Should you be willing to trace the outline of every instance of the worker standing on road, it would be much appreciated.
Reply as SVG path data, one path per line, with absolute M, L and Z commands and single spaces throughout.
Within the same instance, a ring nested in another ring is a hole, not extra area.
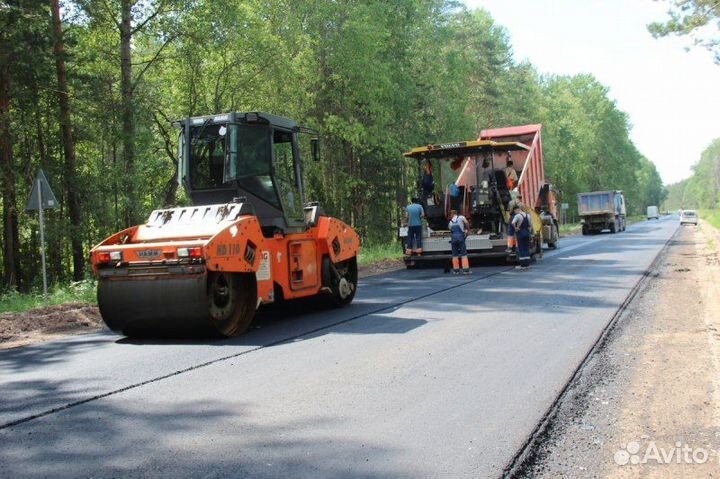
M 515 234 L 515 229 L 513 225 L 514 213 L 515 208 L 518 207 L 524 211 L 524 207 L 522 203 L 522 194 L 516 189 L 510 192 L 512 198 L 508 205 L 507 211 L 509 212 L 509 218 L 507 228 L 507 248 L 506 252 L 509 254 L 515 254 L 517 250 L 517 242 Z
M 517 242 L 517 253 L 519 264 L 516 268 L 524 269 L 528 268 L 531 260 L 530 253 L 530 218 L 528 214 L 523 211 L 519 205 L 514 205 L 513 218 L 511 222 Z
M 466 238 L 469 228 L 469 224 L 467 220 L 463 215 L 459 215 L 456 209 L 451 210 L 451 218 L 448 225 L 451 235 L 452 263 L 453 269 L 453 274 L 459 274 L 461 263 L 464 274 L 470 274 L 469 263 L 466 246 Z
M 406 248 L 405 252 L 406 256 L 411 256 L 413 252 L 413 244 L 415 247 L 415 252 L 417 255 L 421 255 L 423 251 L 422 238 L 422 220 L 425 216 L 424 210 L 418 198 L 413 198 L 411 203 L 406 208 L 408 223 L 408 234 L 406 242 Z

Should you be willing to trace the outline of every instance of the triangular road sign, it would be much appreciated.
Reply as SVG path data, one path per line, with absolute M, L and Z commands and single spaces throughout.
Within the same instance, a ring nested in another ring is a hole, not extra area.
M 39 209 L 39 202 L 38 187 L 40 185 L 42 201 L 42 205 L 44 209 L 53 208 L 57 208 L 58 202 L 55 196 L 43 171 L 39 169 L 37 176 L 33 182 L 33 186 L 31 194 L 26 207 L 27 211 Z

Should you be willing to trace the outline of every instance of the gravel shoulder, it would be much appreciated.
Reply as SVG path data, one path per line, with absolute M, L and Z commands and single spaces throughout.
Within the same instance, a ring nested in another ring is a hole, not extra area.
M 717 308 L 720 303 L 720 233 L 709 225 L 703 223 L 700 228 L 682 227 L 661 258 L 657 269 L 622 315 L 602 346 L 590 360 L 561 402 L 556 414 L 519 476 L 545 478 L 717 477 L 720 473 L 720 318 Z

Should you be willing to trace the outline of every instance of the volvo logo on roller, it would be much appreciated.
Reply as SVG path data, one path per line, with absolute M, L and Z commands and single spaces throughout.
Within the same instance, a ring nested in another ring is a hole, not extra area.
M 434 148 L 441 149 L 459 148 L 465 146 L 467 142 L 460 142 L 456 143 L 449 143 L 434 145 Z

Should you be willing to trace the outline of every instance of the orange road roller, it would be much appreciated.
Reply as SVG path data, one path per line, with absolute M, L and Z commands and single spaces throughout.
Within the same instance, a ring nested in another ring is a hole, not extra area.
M 357 257 L 360 247 L 360 238 L 349 225 L 326 215 L 318 203 L 305 203 L 299 137 L 310 134 L 308 151 L 316 161 L 319 155 L 318 139 L 314 131 L 297 125 L 293 120 L 262 112 L 233 113 L 190 118 L 174 123 L 180 130 L 178 146 L 179 180 L 194 205 L 153 211 L 145 224 L 134 226 L 112 235 L 91 250 L 91 261 L 98 284 L 98 303 L 102 318 L 111 330 L 129 336 L 182 336 L 213 333 L 229 336 L 240 335 L 249 328 L 259 307 L 275 302 L 322 295 L 339 307 L 350 304 L 356 292 L 358 280 Z

